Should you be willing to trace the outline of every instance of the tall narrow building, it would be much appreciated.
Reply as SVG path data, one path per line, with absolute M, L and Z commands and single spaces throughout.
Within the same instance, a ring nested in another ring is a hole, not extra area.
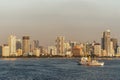
M 23 36 L 23 54 L 28 54 L 30 51 L 30 37 L 28 36 Z
M 113 41 L 113 47 L 116 54 L 117 52 L 118 44 L 118 40 L 115 38 L 111 38 L 112 43 Z
M 95 55 L 100 57 L 101 55 L 102 57 L 101 50 L 101 44 L 97 43 L 95 43 L 94 46 L 94 53 Z
M 8 44 L 10 49 L 9 48 L 10 52 L 9 50 L 10 53 L 10 56 L 16 56 L 16 36 L 12 35 L 10 35 Z
M 64 55 L 64 44 L 65 38 L 63 36 L 59 36 L 58 38 L 57 36 L 56 42 L 57 54 L 60 55 Z
M 37 40 L 33 40 L 32 45 L 31 43 L 32 50 L 30 51 L 33 51 L 37 48 L 39 48 L 39 41 Z
M 103 32 L 102 45 L 103 50 L 105 50 L 107 54 L 107 56 L 110 56 L 110 47 L 111 39 L 110 34 L 110 30 L 105 30 L 107 31 Z
M 109 56 L 114 56 L 115 54 L 114 47 L 113 46 L 113 42 L 111 40 L 110 45 L 110 52 Z
M 16 50 L 21 49 L 22 49 L 22 40 L 21 39 L 17 39 L 16 42 Z

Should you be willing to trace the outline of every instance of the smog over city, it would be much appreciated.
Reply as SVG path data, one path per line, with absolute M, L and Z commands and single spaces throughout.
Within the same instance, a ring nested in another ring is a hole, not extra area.
M 113 37 L 120 39 L 120 35 L 119 37 L 120 32 L 119 30 L 120 22 L 119 24 L 120 18 L 120 8 L 119 10 L 120 4 L 119 6 L 120 1 L 118 0 L 70 0 L 0 0 L 0 36 L 0 43 L 4 43 L 7 42 L 7 37 L 12 34 L 14 34 L 19 38 L 20 38 L 25 35 L 27 35 L 31 36 L 32 39 L 37 39 L 39 40 L 41 45 L 50 45 L 54 43 L 56 36 L 65 36 L 66 39 L 69 40 L 77 41 L 82 42 L 91 41 L 95 40 L 100 42 L 100 39 L 102 35 L 102 32 L 106 30 L 106 29 L 110 29 Z

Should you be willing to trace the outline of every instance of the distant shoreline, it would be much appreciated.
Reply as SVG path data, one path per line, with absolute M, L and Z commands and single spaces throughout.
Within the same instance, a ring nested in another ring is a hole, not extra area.
M 82 57 L 0 57 L 0 59 L 6 59 L 4 58 L 8 59 L 6 58 L 10 59 L 8 58 L 12 59 L 17 58 L 15 59 L 19 58 L 17 59 L 22 58 L 24 58 L 22 59 L 27 58 L 31 58 L 29 59 L 33 58 L 37 58 L 36 59 L 40 58 L 51 59 L 80 59 Z M 109 60 L 116 59 L 120 59 L 120 57 L 96 57 L 92 59 L 103 60 Z

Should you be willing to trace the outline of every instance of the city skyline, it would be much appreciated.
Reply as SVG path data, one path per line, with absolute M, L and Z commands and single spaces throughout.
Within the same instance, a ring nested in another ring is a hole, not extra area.
M 109 29 L 105 30 L 102 32 L 101 31 L 101 35 L 99 34 L 101 36 L 97 36 L 101 38 L 95 39 L 90 40 L 90 39 L 82 41 L 80 40 L 77 41 L 75 38 L 74 40 L 70 38 L 67 37 L 69 36 L 59 35 L 54 37 L 53 40 L 54 41 L 48 41 L 51 43 L 46 43 L 50 45 L 43 44 L 45 43 L 40 44 L 39 42 L 40 47 L 41 46 L 47 47 L 48 46 L 55 45 L 56 40 L 54 39 L 57 38 L 59 36 L 64 37 L 65 38 L 65 42 L 74 41 L 72 42 L 83 43 L 91 43 L 95 41 L 96 42 L 100 43 L 101 45 L 101 40 L 102 36 L 104 31 L 107 31 L 109 30 L 111 33 L 111 31 L 111 30 Z M 16 36 L 19 34 L 10 34 L 7 36 L 6 40 L 9 39 L 8 37 L 11 36 L 11 35 L 16 37 L 16 39 L 21 40 L 22 40 L 22 37 L 27 36 L 28 36 L 28 35 Z M 31 36 L 29 35 L 29 37 L 31 37 L 30 43 L 32 44 L 32 41 L 38 40 L 37 41 L 41 42 L 41 40 L 32 38 L 35 36 Z M 120 40 L 112 35 L 114 34 L 112 32 L 111 37 L 114 38 L 118 39 L 118 46 L 120 44 L 119 40 L 120 42 Z M 2 45 L 3 44 L 7 44 L 9 42 L 7 41 L 3 41 L 5 42 L 0 44 Z M 57 35 L 57 34 L 56 33 L 56 35 Z M 1 40 L 2 40 L 2 39 L 1 38 Z
M 120 14 L 119 5 L 120 1 L 106 0 L 90 0 L 92 1 L 86 0 L 19 0 L 12 0 L 10 1 L 6 0 L 2 1 L 4 0 L 0 1 L 1 10 L 0 13 L 1 13 L 0 17 L 0 39 L 1 39 L 0 43 L 6 43 L 8 35 L 14 34 L 20 38 L 25 35 L 31 36 L 32 38 L 33 39 L 38 40 L 40 41 L 40 45 L 44 45 L 46 46 L 51 45 L 53 44 L 56 37 L 57 36 L 65 36 L 67 40 L 77 41 L 84 42 L 96 40 L 96 41 L 100 42 L 100 39 L 104 30 L 108 29 L 112 30 L 112 36 L 120 40 L 120 36 L 117 34 L 120 34 L 119 29 L 120 24 L 119 23 L 120 19 L 119 18 Z

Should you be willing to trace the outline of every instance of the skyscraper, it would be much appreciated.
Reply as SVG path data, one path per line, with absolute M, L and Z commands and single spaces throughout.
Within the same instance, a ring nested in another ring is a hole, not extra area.
M 30 37 L 28 36 L 23 36 L 23 54 L 28 54 L 30 51 Z
M 2 56 L 2 46 L 0 44 L 0 56 Z
M 120 54 L 120 47 L 118 47 L 117 50 L 117 54 Z
M 110 45 L 111 39 L 110 34 L 110 30 L 105 30 L 107 31 L 103 32 L 102 45 L 103 50 L 106 50 L 107 56 L 110 56 Z
M 110 41 L 110 52 L 109 56 L 114 56 L 115 54 L 113 53 L 115 53 L 113 45 L 113 43 L 114 42 Z
M 37 40 L 33 40 L 32 45 L 31 44 L 32 50 L 30 51 L 36 50 L 34 49 L 39 48 L 39 41 Z
M 118 41 L 116 38 L 111 38 L 112 43 L 113 41 L 113 46 L 115 53 L 117 53 Z
M 94 54 L 97 56 L 102 56 L 101 51 L 101 45 L 99 43 L 95 43 L 94 46 Z
M 10 56 L 16 56 L 16 36 L 12 35 L 10 35 L 8 44 L 10 49 Z
M 16 42 L 16 50 L 21 49 L 22 49 L 22 40 L 21 39 L 17 39 Z
M 59 36 L 58 38 L 57 36 L 56 42 L 57 54 L 60 55 L 64 55 L 64 42 L 65 38 L 63 36 Z

